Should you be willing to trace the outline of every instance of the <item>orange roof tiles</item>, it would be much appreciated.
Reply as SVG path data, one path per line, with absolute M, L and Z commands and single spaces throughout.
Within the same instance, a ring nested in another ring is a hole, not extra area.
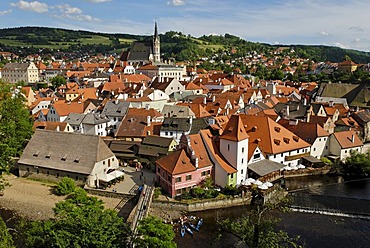
M 285 128 L 268 117 L 264 117 L 244 115 L 240 115 L 243 123 L 249 136 L 249 142 L 253 142 L 257 143 L 263 152 L 269 154 L 276 154 L 298 149 L 307 147 L 311 146 L 306 142 L 299 138 L 294 134 Z
M 184 149 L 182 149 L 169 154 L 169 155 L 159 159 L 156 162 L 160 167 L 168 172 L 173 175 L 176 175 L 194 171 L 196 170 L 195 166 L 192 163 L 190 159 L 187 155 Z
M 355 131 L 344 131 L 340 132 L 332 133 L 340 145 L 342 149 L 344 149 L 361 146 L 363 145 L 363 143 L 358 136 Z
M 241 115 L 232 115 L 228 123 L 225 128 L 223 133 L 220 137 L 221 139 L 225 139 L 235 141 L 239 141 L 247 139 L 249 137 L 244 127 L 244 125 L 240 116 Z

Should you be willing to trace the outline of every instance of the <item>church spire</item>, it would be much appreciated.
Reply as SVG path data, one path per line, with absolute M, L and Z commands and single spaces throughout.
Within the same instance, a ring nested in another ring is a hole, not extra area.
M 158 34 L 157 22 L 155 20 L 155 27 L 153 41 L 153 62 L 155 63 L 159 63 L 161 59 L 160 58 L 160 38 Z
M 158 36 L 158 32 L 157 23 L 155 20 L 155 25 L 154 36 L 155 40 Z

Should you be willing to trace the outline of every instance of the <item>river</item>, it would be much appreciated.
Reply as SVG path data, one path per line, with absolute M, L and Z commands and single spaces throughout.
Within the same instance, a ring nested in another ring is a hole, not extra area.
M 278 225 L 278 228 L 286 231 L 291 236 L 301 235 L 300 243 L 308 247 L 338 248 L 343 247 L 369 247 L 370 241 L 370 219 L 358 218 L 312 213 L 293 212 L 283 213 L 278 215 L 281 221 Z M 322 175 L 316 176 L 286 179 L 286 187 L 291 191 L 298 192 L 304 197 L 307 195 L 318 195 L 319 199 L 339 199 L 334 206 L 346 205 L 348 200 L 350 205 L 355 205 L 351 211 L 357 209 L 370 211 L 370 178 L 358 180 L 348 179 L 338 176 Z M 217 210 L 211 210 L 194 213 L 195 216 L 204 218 L 204 223 L 199 233 L 195 233 L 193 237 L 187 234 L 182 239 L 177 232 L 176 241 L 179 248 L 198 247 L 206 248 L 207 247 L 234 247 L 236 241 L 232 236 L 228 235 L 223 236 L 218 243 L 214 242 L 218 228 L 215 220 L 229 218 L 236 219 L 246 214 L 250 209 L 246 206 Z M 325 209 L 328 206 L 324 204 Z M 354 200 L 356 204 L 352 204 Z

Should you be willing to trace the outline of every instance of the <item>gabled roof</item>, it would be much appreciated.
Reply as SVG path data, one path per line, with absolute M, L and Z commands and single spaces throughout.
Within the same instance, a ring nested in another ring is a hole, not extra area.
M 348 148 L 362 146 L 363 144 L 363 143 L 360 139 L 356 133 L 357 132 L 350 130 L 352 131 L 345 131 L 333 133 L 332 135 L 335 137 L 342 149 L 346 149 Z
M 238 171 L 227 162 L 221 154 L 215 142 L 214 138 L 209 130 L 202 130 L 199 132 L 203 140 L 208 152 L 211 153 L 210 158 L 216 160 L 215 163 L 217 162 L 227 173 L 232 174 L 237 172 Z
M 18 164 L 23 164 L 64 171 L 84 174 L 89 176 L 92 172 L 96 163 L 115 156 L 99 136 L 65 132 L 59 132 L 40 130 L 36 130 L 23 152 Z
M 61 131 L 65 130 L 66 127 L 68 123 L 64 122 L 45 122 L 35 121 L 33 125 L 33 129 L 40 129 L 54 131 L 59 131 L 56 129 L 59 129 Z
M 201 135 L 199 133 L 195 134 L 188 135 L 190 142 L 191 148 L 195 153 L 195 157 L 198 158 L 198 167 L 201 168 L 212 166 L 212 164 L 207 152 L 206 148 L 203 142 Z
M 241 118 L 240 115 L 234 115 L 229 119 L 228 123 L 224 129 L 224 131 L 220 138 L 223 139 L 235 141 L 239 141 L 244 140 L 249 138 L 249 137 L 245 129 Z
M 173 175 L 177 175 L 194 171 L 196 171 L 195 167 L 192 163 L 190 159 L 187 155 L 184 149 L 181 149 L 166 156 L 157 160 L 156 162 L 158 166 L 165 170 L 169 173 Z
M 189 132 L 191 127 L 190 118 L 177 118 L 165 117 L 161 128 L 161 131 L 178 131 Z

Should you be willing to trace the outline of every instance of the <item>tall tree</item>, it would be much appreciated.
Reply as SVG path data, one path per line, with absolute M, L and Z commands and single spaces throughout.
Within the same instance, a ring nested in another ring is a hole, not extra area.
M 153 216 L 148 216 L 139 222 L 138 231 L 138 237 L 135 241 L 136 246 L 139 247 L 163 248 L 175 248 L 176 244 L 173 240 L 175 236 L 172 226 L 163 223 L 161 219 Z
M 124 223 L 122 218 L 118 217 L 116 212 L 112 210 L 108 210 L 104 209 L 103 202 L 95 197 L 88 196 L 84 190 L 80 189 L 74 192 L 69 199 L 56 204 L 54 210 L 55 214 L 55 218 L 47 221 L 35 221 L 23 226 L 25 243 L 30 247 L 84 247 L 88 248 L 101 247 L 128 247 L 128 239 L 130 232 L 128 225 Z
M 32 136 L 32 120 L 30 113 L 25 104 L 25 99 L 20 89 L 8 84 L 6 84 L 0 81 L 0 172 L 8 172 L 13 163 L 12 158 L 20 156 L 23 149 L 27 141 Z

